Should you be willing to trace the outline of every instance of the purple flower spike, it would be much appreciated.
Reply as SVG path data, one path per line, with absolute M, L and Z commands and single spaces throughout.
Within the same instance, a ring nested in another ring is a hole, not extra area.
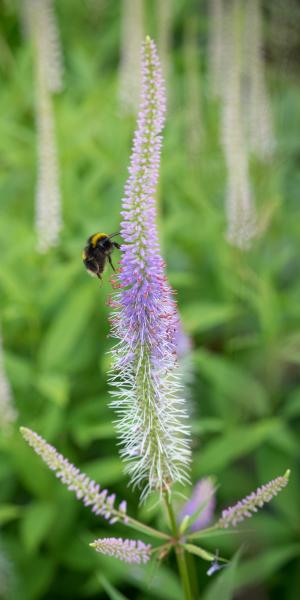
M 151 544 L 145 544 L 141 541 L 131 540 L 119 538 L 103 538 L 96 540 L 89 545 L 98 552 L 113 557 L 131 564 L 145 564 L 150 559 L 151 553 Z
M 198 515 L 189 528 L 190 532 L 195 532 L 204 528 L 209 525 L 213 517 L 216 502 L 215 497 L 215 488 L 211 478 L 207 477 L 200 480 L 194 488 L 191 499 L 183 506 L 178 519 L 180 523 L 186 516 L 194 517 L 192 516 L 198 513 Z
M 20 430 L 23 437 L 26 441 L 42 459 L 50 469 L 56 472 L 56 476 L 66 485 L 69 490 L 75 492 L 77 499 L 82 501 L 85 506 L 90 506 L 92 511 L 97 515 L 100 515 L 107 519 L 112 524 L 119 520 L 126 523 L 126 502 L 122 501 L 117 509 L 114 505 L 115 499 L 115 494 L 109 496 L 107 490 L 100 491 L 100 485 L 96 483 L 69 462 L 63 455 L 59 454 L 55 448 L 46 442 L 43 438 L 33 431 L 21 426 Z
M 177 310 L 171 290 L 165 278 L 165 271 L 158 240 L 155 197 L 158 179 L 163 128 L 166 108 L 164 86 L 158 56 L 154 42 L 148 37 L 143 47 L 142 64 L 142 96 L 125 193 L 122 212 L 121 234 L 123 238 L 121 267 L 118 279 L 119 290 L 114 299 L 115 312 L 112 319 L 112 335 L 119 340 L 113 351 L 113 365 L 110 379 L 116 390 L 112 404 L 118 415 L 117 429 L 122 446 L 121 455 L 127 462 L 127 471 L 131 477 L 131 484 L 139 486 L 144 485 L 143 497 L 152 489 L 164 490 L 174 481 L 184 482 L 188 480 L 190 453 L 189 428 L 184 422 L 186 418 L 184 402 L 180 395 L 181 388 L 176 357 L 176 335 L 178 324 Z
M 253 516 L 253 513 L 257 512 L 258 508 L 262 508 L 264 504 L 270 502 L 274 496 L 276 496 L 283 488 L 287 486 L 289 479 L 290 472 L 288 469 L 283 476 L 280 476 L 258 489 L 232 507 L 223 510 L 222 515 L 218 523 L 220 527 L 225 528 L 231 526 L 235 526 L 246 518 Z

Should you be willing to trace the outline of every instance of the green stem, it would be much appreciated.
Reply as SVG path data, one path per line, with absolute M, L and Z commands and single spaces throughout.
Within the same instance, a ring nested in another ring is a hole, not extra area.
M 123 523 L 132 528 L 146 534 L 147 535 L 165 540 L 169 540 L 170 536 L 167 534 L 153 528 L 131 517 L 126 516 L 124 520 L 124 515 L 120 513 L 119 512 L 120 519 Z
M 192 593 L 191 585 L 190 580 L 187 564 L 185 552 L 183 547 L 179 540 L 179 533 L 176 520 L 174 513 L 173 508 L 168 495 L 168 492 L 165 492 L 164 497 L 165 502 L 170 522 L 172 532 L 176 542 L 174 547 L 175 551 L 178 569 L 184 593 L 184 600 L 196 600 Z
M 194 533 L 190 534 L 187 535 L 187 539 L 188 541 L 192 540 L 199 539 L 202 537 L 205 537 L 206 534 L 209 534 L 215 531 L 220 530 L 220 526 L 218 522 L 216 524 L 208 528 L 198 531 Z
M 188 570 L 191 583 L 192 590 L 194 598 L 199 598 L 199 592 L 197 574 L 194 557 L 192 554 L 188 553 L 186 557 Z

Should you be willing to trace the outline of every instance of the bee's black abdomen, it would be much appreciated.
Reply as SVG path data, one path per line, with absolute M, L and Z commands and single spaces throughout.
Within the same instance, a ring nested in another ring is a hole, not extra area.
M 116 242 L 112 242 L 107 234 L 97 234 L 93 234 L 89 239 L 83 253 L 83 263 L 90 274 L 96 276 L 101 279 L 101 276 L 104 270 L 107 261 L 108 259 L 114 271 L 110 256 L 115 248 L 121 247 Z
M 90 274 L 95 276 L 99 276 L 99 268 L 97 263 L 94 259 L 90 257 L 83 260 L 83 262 L 86 268 Z

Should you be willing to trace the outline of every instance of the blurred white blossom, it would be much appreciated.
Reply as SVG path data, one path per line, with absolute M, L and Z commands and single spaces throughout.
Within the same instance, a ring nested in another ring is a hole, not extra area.
M 55 19 L 52 0 L 25 0 L 27 27 L 32 39 L 36 71 L 36 108 L 38 165 L 36 203 L 36 227 L 38 239 L 38 250 L 44 251 L 58 243 L 62 223 L 57 151 L 55 136 L 55 126 L 51 93 L 62 90 L 62 55 L 59 40 L 59 35 Z
M 140 68 L 141 52 L 141 48 L 144 37 L 144 4 L 143 0 L 122 0 L 121 31 L 120 65 L 119 72 L 119 92 L 121 108 L 122 112 L 136 114 L 138 109 L 141 83 Z
M 185 79 L 184 78 L 185 96 L 186 134 L 188 155 L 191 160 L 199 157 L 203 135 L 200 86 L 200 49 L 198 45 L 197 32 L 194 19 L 188 19 L 185 26 L 184 53 Z
M 14 574 L 11 561 L 7 557 L 5 550 L 1 542 L 0 547 L 0 596 L 1 600 L 5 600 L 12 597 L 11 593 L 12 593 Z
M 225 19 L 226 53 L 226 77 L 224 81 L 222 115 L 222 139 L 228 176 L 226 205 L 227 217 L 227 238 L 235 246 L 245 250 L 249 247 L 252 239 L 256 234 L 256 212 L 249 177 L 248 152 L 243 123 L 243 112 L 245 108 L 242 104 L 242 59 L 243 37 L 243 10 L 239 0 L 232 0 L 228 5 Z
M 13 402 L 12 394 L 10 384 L 5 371 L 2 339 L 1 330 L 0 331 L 0 430 L 6 431 L 17 418 L 17 413 L 14 407 Z
M 57 148 L 56 150 L 54 119 L 51 96 L 45 86 L 45 82 L 43 77 L 38 77 L 37 86 L 37 123 L 38 145 L 38 171 L 36 205 L 36 225 L 38 236 L 38 249 L 45 252 L 49 247 L 54 246 L 58 243 L 60 230 L 62 225 L 61 208 L 61 200 L 59 184 L 58 169 Z
M 156 0 L 156 12 L 158 35 L 158 50 L 161 62 L 163 74 L 167 82 L 171 66 L 171 54 L 172 24 L 172 18 L 174 6 L 174 2 L 171 0 Z
M 35 59 L 42 64 L 47 85 L 48 90 L 52 92 L 57 92 L 62 90 L 63 86 L 63 61 L 60 37 L 55 15 L 53 4 L 53 0 L 24 0 L 26 29 L 28 33 L 32 37 L 37 55 Z
M 210 86 L 212 95 L 218 97 L 222 95 L 223 87 L 226 75 L 224 69 L 224 59 L 226 51 L 225 44 L 224 28 L 225 10 L 225 0 L 210 0 L 209 5 L 209 40 L 208 49 L 209 71 Z
M 249 141 L 249 149 L 261 158 L 266 158 L 272 154 L 275 144 L 273 132 L 270 102 L 266 83 L 265 72 L 265 67 L 263 53 L 263 40 L 261 3 L 260 0 L 251 0 L 251 2 L 246 2 L 245 21 L 245 62 L 244 67 L 246 82 L 246 109 L 243 113 L 247 130 Z
M 210 11 L 209 60 L 209 76 L 212 95 L 221 99 L 222 127 L 222 139 L 228 176 L 226 204 L 227 222 L 227 239 L 235 246 L 245 250 L 249 248 L 252 240 L 264 227 L 258 222 L 249 173 L 249 157 L 251 152 L 262 159 L 270 158 L 275 146 L 272 123 L 270 102 L 267 89 L 263 53 L 263 29 L 261 5 L 260 0 L 212 0 L 209 4 Z

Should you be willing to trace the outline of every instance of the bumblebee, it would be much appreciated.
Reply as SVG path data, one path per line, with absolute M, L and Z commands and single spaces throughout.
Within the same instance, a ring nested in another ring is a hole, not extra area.
M 96 233 L 89 237 L 82 254 L 82 260 L 89 274 L 100 279 L 105 268 L 107 259 L 114 272 L 115 270 L 111 258 L 111 254 L 115 248 L 120 249 L 120 244 L 111 241 L 110 239 L 120 234 L 118 232 L 110 235 L 103 233 Z

